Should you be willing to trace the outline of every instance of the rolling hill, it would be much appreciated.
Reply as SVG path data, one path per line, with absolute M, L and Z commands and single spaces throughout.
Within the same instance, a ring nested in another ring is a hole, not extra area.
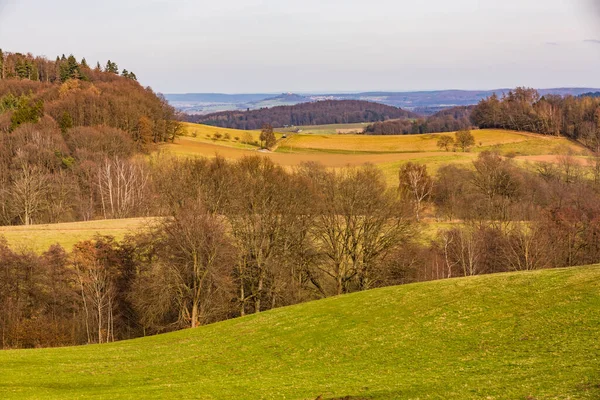
M 383 169 L 390 184 L 396 185 L 398 169 L 401 164 L 410 161 L 428 164 L 431 173 L 443 164 L 454 163 L 464 164 L 473 161 L 482 150 L 498 150 L 501 154 L 514 156 L 517 162 L 538 161 L 556 162 L 559 154 L 570 152 L 585 162 L 585 156 L 589 153 L 583 146 L 562 137 L 535 134 L 494 129 L 472 130 L 476 143 L 470 153 L 441 151 L 436 145 L 440 135 L 451 135 L 453 133 L 392 136 L 394 135 L 376 136 L 332 133 L 338 130 L 357 129 L 355 124 L 329 125 L 303 128 L 303 133 L 286 132 L 287 137 L 277 134 L 278 141 L 277 148 L 272 152 L 257 152 L 258 147 L 242 143 L 244 136 L 249 136 L 255 142 L 258 138 L 259 132 L 227 129 L 198 124 L 185 124 L 187 135 L 177 139 L 174 144 L 163 145 L 162 149 L 166 152 L 183 156 L 192 156 L 213 157 L 218 154 L 228 159 L 238 159 L 247 155 L 259 154 L 270 158 L 278 164 L 291 167 L 306 162 L 317 162 L 332 168 L 371 163 Z
M 240 129 L 260 129 L 265 123 L 277 128 L 286 126 L 315 125 L 384 121 L 388 119 L 415 118 L 417 115 L 399 108 L 372 102 L 353 100 L 325 100 L 315 102 L 303 103 L 295 105 L 281 106 L 245 111 L 227 111 L 204 115 L 193 115 L 187 116 L 188 121 L 222 127 Z
M 598 399 L 600 391 L 600 266 L 584 267 L 472 277 L 393 287 L 347 295 L 276 310 L 190 330 L 106 345 L 51 349 L 0 352 L 0 390 L 4 399 L 94 398 L 99 399 L 169 398 L 226 399 L 336 399 L 443 399 Z

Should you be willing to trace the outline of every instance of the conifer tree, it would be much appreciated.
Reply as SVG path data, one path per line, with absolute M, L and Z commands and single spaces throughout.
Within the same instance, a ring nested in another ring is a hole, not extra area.
M 4 79 L 5 75 L 4 74 L 4 54 L 1 48 L 0 50 L 0 79 Z

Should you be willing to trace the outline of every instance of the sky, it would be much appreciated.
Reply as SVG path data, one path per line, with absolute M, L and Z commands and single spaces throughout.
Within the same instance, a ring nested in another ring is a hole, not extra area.
M 136 74 L 141 83 L 164 93 L 192 93 L 196 92 L 243 93 L 398 91 L 451 89 L 489 89 L 525 86 L 540 88 L 563 87 L 600 87 L 600 7 L 592 0 L 227 0 L 213 1 L 197 0 L 0 0 L 0 47 L 10 52 L 28 52 L 53 58 L 64 53 L 86 58 L 89 63 L 112 61 Z

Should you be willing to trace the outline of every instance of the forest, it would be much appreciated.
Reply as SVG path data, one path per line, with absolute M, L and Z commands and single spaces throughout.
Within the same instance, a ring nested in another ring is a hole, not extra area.
M 303 103 L 292 106 L 280 106 L 256 110 L 240 111 L 228 111 L 205 115 L 185 115 L 187 121 L 222 127 L 249 130 L 260 129 L 263 125 L 268 124 L 276 128 L 288 126 L 317 125 L 354 123 L 384 121 L 389 119 L 414 118 L 416 114 L 391 106 L 370 102 L 355 100 L 327 100 L 322 101 Z
M 143 88 L 134 78 L 134 74 L 124 70 L 119 76 L 117 65 L 109 60 L 105 67 L 89 68 L 84 60 L 77 62 L 73 56 L 57 58 L 56 62 L 29 55 L 3 53 L 2 57 L 0 87 L 0 225 L 44 223 L 117 217 L 138 212 L 140 199 L 146 182 L 145 167 L 134 155 L 147 153 L 153 144 L 174 140 L 181 126 L 175 119 L 175 110 L 149 88 Z M 117 194 L 110 190 L 116 180 L 127 180 L 129 184 L 127 191 Z
M 382 122 L 376 122 L 367 126 L 364 131 L 365 134 L 376 135 L 391 135 L 420 134 L 444 132 L 452 132 L 471 128 L 472 124 L 470 118 L 471 113 L 474 107 L 472 106 L 460 106 L 442 110 L 426 118 L 418 117 L 420 118 L 390 120 Z

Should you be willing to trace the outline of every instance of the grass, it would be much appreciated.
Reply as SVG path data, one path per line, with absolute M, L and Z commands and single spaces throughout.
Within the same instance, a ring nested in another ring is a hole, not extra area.
M 4 236 L 7 240 L 10 247 L 16 249 L 27 249 L 32 250 L 39 254 L 47 250 L 52 244 L 59 244 L 68 251 L 72 250 L 73 245 L 81 241 L 92 239 L 96 234 L 112 236 L 119 240 L 124 238 L 126 234 L 131 233 L 148 226 L 154 219 L 140 218 L 134 218 L 132 219 L 121 219 L 66 223 L 43 225 L 21 226 L 8 226 L 0 227 L 0 236 Z
M 251 131 L 223 128 L 206 125 L 190 123 L 183 123 L 185 134 L 185 139 L 192 142 L 215 144 L 220 146 L 244 149 L 257 149 L 257 145 L 249 144 L 243 142 L 247 139 L 252 142 L 259 142 L 260 131 Z M 275 133 L 276 138 L 279 139 L 282 137 L 282 133 Z M 215 139 L 215 134 L 220 137 Z
M 188 399 L 314 399 L 321 394 L 325 400 L 347 396 L 369 399 L 598 399 L 600 394 L 600 266 L 482 276 L 386 288 L 313 302 L 180 332 L 107 345 L 57 349 L 0 351 L 0 390 L 3 399 L 93 398 L 112 399 Z

